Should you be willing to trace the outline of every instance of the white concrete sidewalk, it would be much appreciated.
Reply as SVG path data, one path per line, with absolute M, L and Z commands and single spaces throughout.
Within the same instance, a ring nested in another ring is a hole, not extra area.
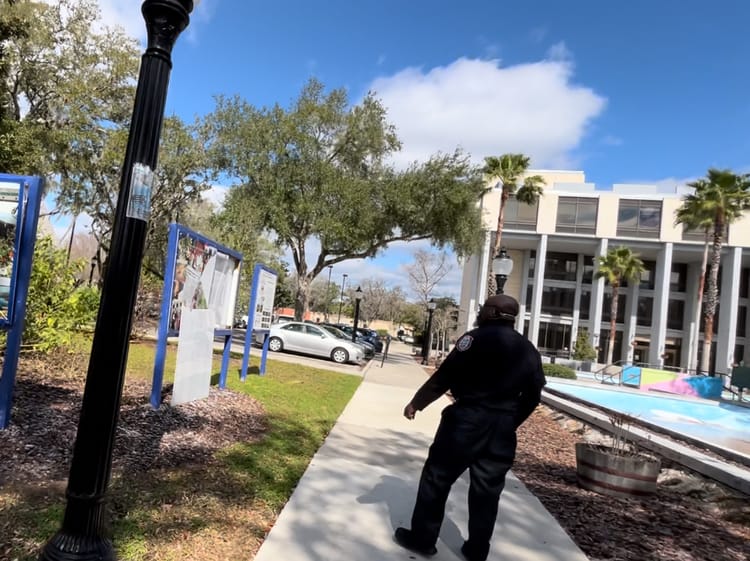
M 297 488 L 256 556 L 255 561 L 385 561 L 420 558 L 397 545 L 392 536 L 396 527 L 409 525 L 422 465 L 447 398 L 433 404 L 410 422 L 402 416 L 402 409 L 425 379 L 425 372 L 410 355 L 410 348 L 393 340 L 386 363 L 381 367 L 379 358 L 368 367 L 364 380 L 301 479 Z M 586 561 L 586 557 L 539 502 L 511 473 L 503 495 L 489 559 L 493 561 Z M 436 561 L 463 559 L 460 548 L 466 536 L 468 515 L 467 506 L 468 472 L 454 486 L 449 499 L 436 555 Z

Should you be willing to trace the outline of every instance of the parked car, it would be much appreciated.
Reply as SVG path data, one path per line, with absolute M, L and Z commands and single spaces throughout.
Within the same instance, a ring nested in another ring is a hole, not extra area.
M 413 336 L 409 335 L 403 335 L 402 337 L 402 341 L 407 344 L 414 344 L 415 340 Z
M 364 354 L 362 349 L 359 345 L 338 337 L 317 325 L 306 324 L 302 322 L 290 321 L 270 326 L 268 348 L 273 352 L 292 351 L 329 358 L 339 364 L 350 362 L 359 364 L 363 359 Z
M 339 329 L 329 324 L 316 324 L 320 327 L 330 332 L 339 339 L 345 340 L 351 343 L 351 335 L 346 333 Z M 368 360 L 374 357 L 375 352 L 373 347 L 367 343 L 358 339 L 354 344 L 361 348 L 365 359 Z
M 357 335 L 355 342 L 363 347 L 364 349 L 366 360 L 374 357 L 376 351 L 375 346 L 370 343 L 367 339 L 360 335 Z M 332 327 L 344 333 L 351 342 L 352 339 L 353 327 L 342 324 L 319 324 L 322 325 Z
M 234 327 L 236 328 L 247 329 L 248 315 L 243 315 L 237 320 L 236 321 Z
M 363 335 L 364 339 L 375 347 L 375 351 L 379 353 L 382 352 L 383 346 L 382 338 L 378 334 L 377 332 L 371 329 L 365 328 L 358 328 L 358 334 Z

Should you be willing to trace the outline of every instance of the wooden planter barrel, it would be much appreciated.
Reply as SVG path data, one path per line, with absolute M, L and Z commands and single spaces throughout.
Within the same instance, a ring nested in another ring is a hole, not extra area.
M 653 494 L 656 490 L 657 479 L 661 464 L 659 459 L 644 455 L 617 455 L 610 447 L 587 443 L 576 443 L 576 450 L 578 484 L 582 487 L 602 494 L 624 498 L 636 498 Z

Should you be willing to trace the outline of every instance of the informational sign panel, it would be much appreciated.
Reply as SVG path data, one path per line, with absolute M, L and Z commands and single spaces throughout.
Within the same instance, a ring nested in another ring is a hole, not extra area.
M 247 375 L 251 347 L 256 337 L 263 341 L 263 348 L 260 367 L 259 371 L 261 375 L 265 373 L 265 369 L 268 346 L 268 335 L 273 317 L 275 291 L 278 277 L 275 271 L 261 264 L 256 264 L 254 270 L 251 289 L 251 294 L 248 312 L 248 328 L 246 333 L 244 354 L 240 377 L 244 381 Z
M 253 311 L 253 319 L 252 328 L 255 330 L 266 330 L 270 329 L 273 317 L 274 299 L 277 281 L 277 277 L 276 273 L 264 268 L 260 268 L 258 272 L 257 279 L 253 281 L 253 291 L 257 290 L 255 301 L 256 301 L 255 307 Z
M 241 254 L 181 225 L 171 223 L 170 227 L 161 314 L 152 386 L 151 403 L 154 408 L 159 408 L 160 404 L 168 337 L 178 336 L 178 360 L 173 397 L 173 403 L 206 397 L 211 375 L 214 337 L 217 332 L 227 332 L 231 335 L 242 258 Z M 184 320 L 190 315 L 189 326 Z M 181 383 L 187 379 L 187 387 Z
M 16 251 L 16 238 L 19 209 L 19 201 L 20 187 L 18 183 L 4 181 L 0 183 L 0 321 L 9 322 L 11 295 L 11 288 L 13 276 L 13 269 Z

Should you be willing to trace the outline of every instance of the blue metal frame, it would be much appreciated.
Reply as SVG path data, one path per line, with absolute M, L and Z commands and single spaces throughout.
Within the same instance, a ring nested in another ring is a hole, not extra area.
M 8 318 L 0 324 L 0 328 L 8 330 L 7 343 L 0 382 L 0 429 L 4 429 L 9 425 L 15 378 L 25 322 L 26 304 L 30 280 L 39 214 L 44 182 L 40 177 L 15 176 L 0 174 L 0 181 L 18 183 L 19 187 L 19 204 L 17 214 L 17 219 L 14 261 L 11 276 L 11 286 L 8 305 Z
M 200 234 L 185 226 L 173 222 L 169 227 L 167 254 L 160 320 L 158 329 L 156 353 L 154 367 L 150 400 L 152 407 L 157 410 L 161 403 L 161 395 L 166 357 L 168 337 L 177 335 L 179 331 L 169 330 L 169 321 L 171 313 L 172 293 L 179 240 L 184 237 L 192 238 L 202 242 L 238 260 L 241 272 L 243 257 L 241 253 L 226 247 Z M 228 367 L 233 332 L 229 329 L 216 329 L 213 335 L 224 337 L 224 348 L 219 387 L 223 389 L 226 383 L 226 371 Z
M 258 281 L 261 271 L 265 271 L 274 275 L 278 281 L 278 272 L 262 264 L 256 264 L 253 272 L 251 296 L 248 311 L 248 317 L 243 360 L 240 377 L 241 381 L 245 381 L 247 376 L 247 372 L 249 365 L 250 351 L 255 332 L 252 327 L 254 323 L 255 308 L 257 303 L 259 283 Z M 264 375 L 266 371 L 266 363 L 268 348 L 269 330 L 257 330 L 257 333 L 264 334 L 264 339 L 259 370 L 259 375 Z

